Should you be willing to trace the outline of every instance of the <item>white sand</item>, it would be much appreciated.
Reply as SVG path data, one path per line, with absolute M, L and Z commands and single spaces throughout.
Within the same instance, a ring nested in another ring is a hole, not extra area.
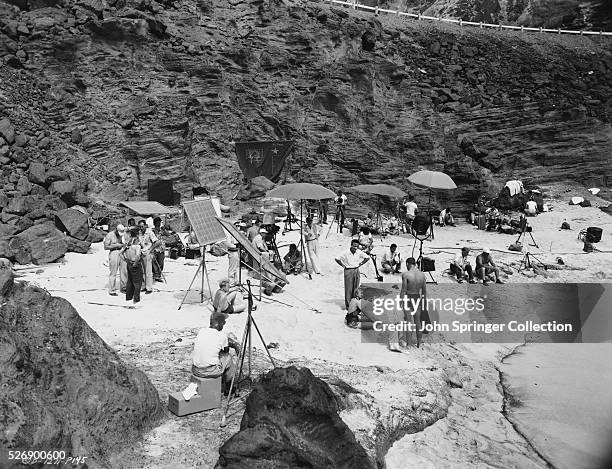
M 208 326 L 210 306 L 199 303 L 199 278 L 180 312 L 178 306 L 198 267 L 198 261 L 166 259 L 165 274 L 169 283 L 156 283 L 153 295 L 142 295 L 141 308 L 133 310 L 120 307 L 127 304 L 122 296 L 112 298 L 106 291 L 107 269 L 104 264 L 107 257 L 100 244 L 96 244 L 88 255 L 66 254 L 66 263 L 22 270 L 23 278 L 48 289 L 51 294 L 68 299 L 93 329 L 109 344 L 127 346 L 183 336 L 186 331 Z M 336 234 L 335 225 L 327 239 L 328 225 L 323 225 L 320 264 L 323 275 L 314 275 L 311 281 L 306 275 L 290 276 L 290 283 L 282 294 L 273 295 L 275 299 L 294 306 L 290 307 L 264 300 L 254 315 L 267 343 L 277 342 L 280 347 L 272 352 L 280 359 L 329 360 L 340 364 L 369 365 L 383 365 L 396 369 L 415 369 L 430 366 L 426 351 L 413 349 L 409 354 L 393 354 L 380 344 L 361 344 L 360 332 L 344 326 L 343 272 L 333 259 L 340 252 L 349 246 L 350 236 Z M 578 229 L 600 225 L 604 230 L 604 238 L 596 247 L 602 250 L 612 251 L 612 217 L 595 208 L 570 207 L 565 201 L 554 204 L 553 211 L 529 220 L 534 228 L 533 234 L 540 247 L 529 249 L 546 263 L 554 263 L 556 257 L 561 256 L 566 264 L 583 270 L 550 271 L 549 278 L 537 277 L 531 279 L 516 272 L 508 278 L 507 282 L 596 282 L 612 278 L 612 253 L 582 254 L 582 244 L 577 239 Z M 436 228 L 434 241 L 424 242 L 425 254 L 435 258 L 438 271 L 435 276 L 439 282 L 455 282 L 450 277 L 440 275 L 460 247 L 467 245 L 474 249 L 473 255 L 486 246 L 505 252 L 494 252 L 495 259 L 501 266 L 520 262 L 521 255 L 504 251 L 517 237 L 480 231 L 465 223 L 455 227 Z M 558 413 L 547 428 L 551 432 L 561 428 L 570 435 L 575 431 L 582 436 L 574 440 L 577 448 L 588 432 L 600 426 L 583 423 L 610 417 L 610 412 L 597 414 L 593 409 L 597 398 L 584 401 L 584 388 L 576 388 L 575 400 L 583 400 L 584 413 Z M 554 389 L 572 380 L 572 372 L 582 381 L 587 381 L 598 369 L 569 365 L 560 372 L 567 378 L 553 382 L 542 395 L 549 400 Z M 405 235 L 381 239 L 375 236 L 375 253 L 381 255 L 392 242 L 397 243 L 404 259 L 412 255 L 413 239 Z M 213 293 L 218 279 L 227 274 L 227 258 L 207 256 L 207 264 Z M 493 361 L 500 350 L 499 346 L 484 344 L 468 347 L 483 359 Z M 244 327 L 246 314 L 231 316 L 225 328 L 240 337 Z M 279 247 L 298 240 L 298 232 L 292 232 L 278 238 Z M 542 410 L 534 401 L 524 411 L 529 418 L 536 419 Z M 362 282 L 374 282 L 376 277 L 369 263 L 363 270 Z M 590 383 L 590 392 L 602 396 L 599 385 L 595 380 Z M 557 230 L 565 219 L 572 225 L 572 231 Z M 385 281 L 399 281 L 399 276 L 385 276 Z M 550 416 L 556 411 L 558 399 L 554 401 Z M 591 446 L 574 452 L 594 451 Z M 605 391 L 609 396 L 610 383 L 606 383 Z M 94 305 L 89 302 L 108 304 L 117 306 Z M 255 340 L 255 348 L 261 348 L 259 341 Z M 537 443 L 543 447 L 549 444 L 545 441 Z M 556 440 L 551 444 L 555 447 L 560 442 Z M 418 256 L 418 245 L 413 256 Z M 568 445 L 567 452 L 575 451 Z

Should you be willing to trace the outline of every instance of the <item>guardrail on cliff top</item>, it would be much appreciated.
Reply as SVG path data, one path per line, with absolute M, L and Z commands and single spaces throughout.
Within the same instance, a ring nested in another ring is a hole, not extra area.
M 612 36 L 612 32 L 575 30 L 549 29 L 540 27 L 538 28 L 497 24 L 492 24 L 480 22 L 474 22 L 436 17 L 404 12 L 397 10 L 384 9 L 377 6 L 376 7 L 359 4 L 355 0 L 351 1 L 333 0 L 325 0 L 333 4 L 337 4 L 347 6 L 353 9 L 371 10 L 376 14 L 381 13 L 385 13 L 393 15 L 414 18 L 418 20 L 429 20 L 457 24 L 460 26 L 476 26 L 482 28 L 489 28 L 514 30 L 522 32 L 531 32 L 580 35 Z

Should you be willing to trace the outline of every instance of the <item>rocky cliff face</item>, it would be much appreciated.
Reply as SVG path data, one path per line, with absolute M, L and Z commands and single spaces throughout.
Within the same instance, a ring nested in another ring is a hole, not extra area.
M 589 1 L 579 0 L 408 0 L 404 2 L 393 1 L 387 2 L 381 0 L 381 4 L 385 3 L 422 14 L 450 18 L 460 18 L 466 21 L 479 21 L 496 24 L 500 23 L 536 27 L 612 31 L 612 4 L 605 0 L 593 0 Z M 369 0 L 369 4 L 377 0 Z
M 105 467 L 106 457 L 118 447 L 135 438 L 161 415 L 161 407 L 157 392 L 144 373 L 127 366 L 83 320 L 66 300 L 52 297 L 44 290 L 24 284 L 13 284 L 12 275 L 8 269 L 0 269 L 0 297 L 2 304 L 0 311 L 0 467 L 17 467 L 16 462 L 4 460 L 8 450 L 50 450 L 65 451 L 66 456 L 85 456 L 89 467 Z
M 608 43 L 579 38 L 563 39 L 454 28 L 381 18 L 317 2 L 208 0 L 159 3 L 151 0 L 65 0 L 58 2 L 13 0 L 13 5 L 0 2 L 0 55 L 5 65 L 0 68 L 0 115 L 21 139 L 0 137 L 3 168 L 0 184 L 15 184 L 33 162 L 64 170 L 79 189 L 111 200 L 144 193 L 148 178 L 172 178 L 183 193 L 199 183 L 229 200 L 241 188 L 242 178 L 231 143 L 244 139 L 295 139 L 296 145 L 288 175 L 297 180 L 321 182 L 333 188 L 368 182 L 389 182 L 410 189 L 405 177 L 419 168 L 439 169 L 450 173 L 462 189 L 446 196 L 454 206 L 471 201 L 479 191 L 496 188 L 511 176 L 541 183 L 561 178 L 592 179 L 599 185 L 612 184 L 611 157 L 612 56 Z

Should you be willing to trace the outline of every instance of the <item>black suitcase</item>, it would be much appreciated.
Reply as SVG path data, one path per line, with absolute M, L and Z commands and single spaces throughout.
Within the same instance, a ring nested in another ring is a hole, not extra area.
M 600 241 L 602 236 L 602 229 L 598 227 L 590 227 L 588 228 L 587 229 L 587 237 L 590 237 L 590 242 L 592 243 L 596 243 Z

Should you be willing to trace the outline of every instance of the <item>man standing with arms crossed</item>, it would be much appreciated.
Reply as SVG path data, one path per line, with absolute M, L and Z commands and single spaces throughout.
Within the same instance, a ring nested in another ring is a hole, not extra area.
M 421 313 L 427 302 L 426 287 L 426 279 L 424 273 L 419 270 L 413 257 L 406 259 L 407 272 L 402 273 L 402 286 L 400 292 L 400 298 L 404 302 L 403 307 L 403 319 L 406 323 L 411 322 L 411 316 L 413 317 L 416 328 L 417 348 L 420 347 L 422 335 L 421 327 Z M 400 344 L 406 346 L 408 345 L 408 331 L 405 331 L 403 340 L 400 340 L 400 333 L 396 333 L 395 337 L 392 336 L 389 347 L 391 351 L 400 352 Z
M 360 283 L 360 273 L 359 268 L 370 260 L 370 257 L 365 253 L 359 249 L 359 240 L 353 239 L 351 242 L 351 248 L 334 259 L 337 264 L 344 268 L 345 307 L 348 310 L 351 299 L 356 297 L 358 288 Z

